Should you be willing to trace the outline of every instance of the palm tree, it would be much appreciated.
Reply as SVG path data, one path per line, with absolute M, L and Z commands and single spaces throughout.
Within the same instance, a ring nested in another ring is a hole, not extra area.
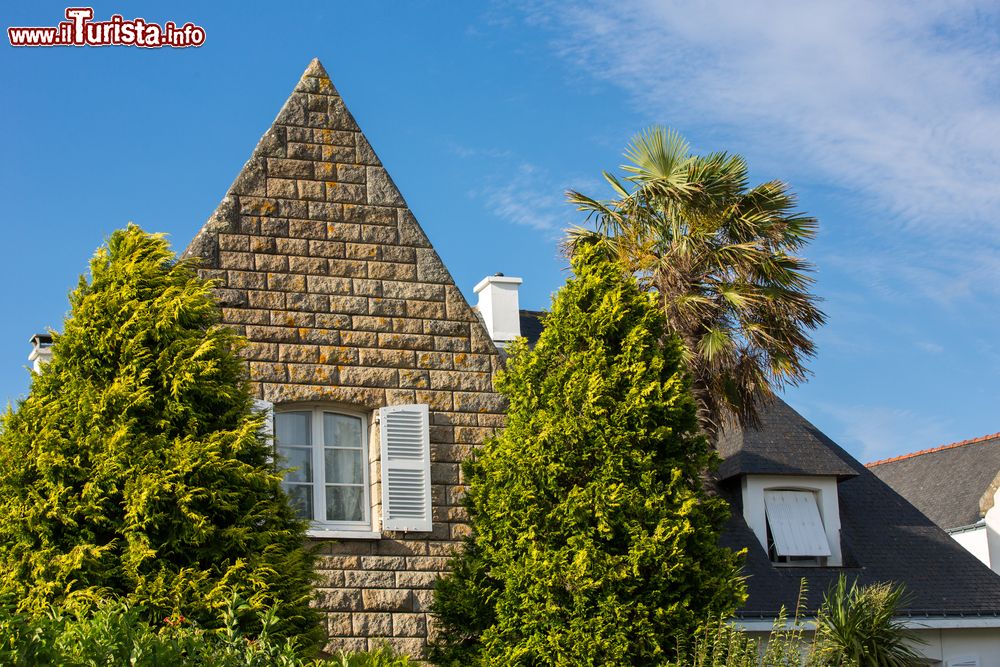
M 826 321 L 809 289 L 813 282 L 810 265 L 795 254 L 816 235 L 817 220 L 796 210 L 796 200 L 786 184 L 774 180 L 749 188 L 748 166 L 741 156 L 722 153 L 692 156 L 689 144 L 676 132 L 656 126 L 636 136 L 627 148 L 623 178 L 604 173 L 617 198 L 604 202 L 571 190 L 566 196 L 596 222 L 595 229 L 572 228 L 566 244 L 569 253 L 582 241 L 602 243 L 645 288 L 657 294 L 672 329 L 682 340 L 703 427 L 712 436 L 731 419 L 744 426 L 758 424 L 758 405 L 783 386 L 797 384 L 808 376 L 805 362 L 815 351 L 808 332 Z

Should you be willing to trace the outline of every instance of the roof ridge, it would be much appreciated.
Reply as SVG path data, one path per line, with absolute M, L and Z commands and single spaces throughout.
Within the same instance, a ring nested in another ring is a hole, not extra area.
M 952 443 L 897 456 L 866 463 L 866 468 L 907 459 L 927 454 L 983 442 L 989 440 L 1000 438 L 1000 432 L 985 435 Z

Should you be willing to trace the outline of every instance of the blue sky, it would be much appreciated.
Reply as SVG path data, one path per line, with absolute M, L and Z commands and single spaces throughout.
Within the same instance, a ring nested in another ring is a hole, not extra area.
M 678 129 L 699 152 L 726 150 L 745 155 L 755 180 L 783 179 L 798 193 L 802 209 L 820 218 L 821 233 L 808 252 L 830 323 L 815 335 L 819 345 L 812 382 L 786 392 L 789 402 L 859 458 L 867 461 L 1000 430 L 1000 69 L 1000 10 L 991 2 L 647 2 L 631 0 L 602 4 L 572 1 L 507 3 L 369 2 L 98 3 L 94 16 L 197 23 L 208 32 L 204 47 L 187 50 L 111 48 L 0 49 L 0 126 L 6 128 L 0 165 L 5 241 L 0 244 L 0 398 L 13 401 L 27 390 L 28 337 L 62 323 L 67 299 L 90 255 L 111 231 L 133 221 L 150 231 L 166 231 L 179 251 L 211 213 L 312 57 L 319 57 L 467 297 L 480 277 L 499 271 L 524 277 L 521 307 L 543 309 L 567 275 L 557 247 L 562 228 L 582 221 L 562 195 L 569 188 L 604 196 L 599 172 L 617 168 L 629 137 L 655 122 Z M 64 4 L 37 2 L 4 9 L 4 25 L 54 25 L 63 18 Z

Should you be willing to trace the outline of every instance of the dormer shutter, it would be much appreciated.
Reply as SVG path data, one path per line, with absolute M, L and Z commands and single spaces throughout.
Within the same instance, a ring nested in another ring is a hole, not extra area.
M 947 660 L 947 667 L 980 667 L 980 662 L 978 657 L 974 656 L 963 656 L 961 657 L 951 658 Z
M 797 557 L 826 557 L 831 555 L 830 547 L 816 502 L 815 494 L 808 491 L 782 490 L 766 490 L 764 494 L 766 515 L 778 556 Z
M 382 489 L 382 528 L 387 531 L 430 531 L 432 526 L 430 471 L 429 424 L 428 406 L 420 404 L 385 407 L 380 409 Z

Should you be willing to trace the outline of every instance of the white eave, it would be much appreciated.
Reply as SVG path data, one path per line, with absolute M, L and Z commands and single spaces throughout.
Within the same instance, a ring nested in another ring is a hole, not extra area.
M 1000 616 L 970 616 L 936 617 L 904 616 L 895 619 L 905 627 L 912 630 L 929 629 L 963 629 L 986 628 L 1000 628 Z M 759 619 L 734 619 L 732 623 L 735 627 L 752 632 L 770 632 L 775 626 L 775 619 L 763 618 Z M 810 631 L 815 629 L 816 624 L 814 619 L 800 621 L 797 627 Z M 797 626 L 793 621 L 787 620 L 782 629 L 791 629 Z

